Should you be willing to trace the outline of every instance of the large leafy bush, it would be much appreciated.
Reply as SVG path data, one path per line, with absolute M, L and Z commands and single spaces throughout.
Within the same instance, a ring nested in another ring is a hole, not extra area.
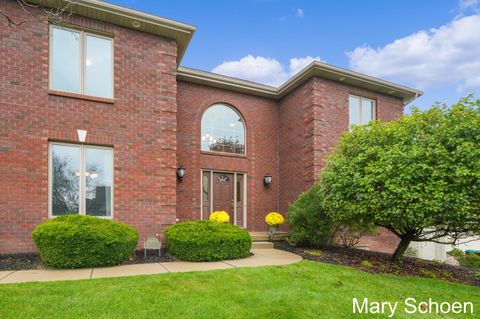
M 122 223 L 90 216 L 70 215 L 64 215 L 47 221 L 37 226 L 33 234 L 34 241 L 39 251 L 42 260 L 47 266 L 58 268 L 76 268 L 106 266 L 116 265 L 128 259 L 133 255 L 138 239 L 138 234 L 135 229 Z
M 288 222 L 290 226 L 290 232 L 287 240 L 292 244 L 297 245 L 320 246 L 327 246 L 333 244 L 340 244 L 346 247 L 351 247 L 355 246 L 363 235 L 375 233 L 375 228 L 373 224 L 364 222 L 359 220 L 354 221 L 338 219 L 334 218 L 327 213 L 324 206 L 324 198 L 320 184 L 316 184 L 308 190 L 300 195 L 298 199 L 289 206 Z
M 309 245 L 314 246 L 325 246 L 332 243 L 337 227 L 335 221 L 327 214 L 323 208 L 323 199 L 320 187 L 317 183 L 312 188 L 301 194 L 297 200 L 289 206 L 289 210 L 287 222 L 290 226 L 290 232 L 288 237 L 288 241 L 293 244 Z
M 412 115 L 405 115 L 397 121 L 389 122 L 374 121 L 368 125 L 355 127 L 341 138 L 321 175 L 321 185 L 323 200 L 329 215 L 334 219 L 357 221 L 370 221 L 376 225 L 385 227 L 399 237 L 401 241 L 392 259 L 400 259 L 411 241 L 432 241 L 444 243 L 454 243 L 458 238 L 478 233 L 480 217 L 480 101 L 467 98 L 450 107 L 436 105 L 426 111 L 413 110 Z
M 248 232 L 234 225 L 203 220 L 201 221 L 193 221 L 178 223 L 167 228 L 165 232 L 169 252 L 182 260 L 189 261 L 213 261 L 243 258 L 249 256 L 250 249 L 252 244 L 251 238 Z

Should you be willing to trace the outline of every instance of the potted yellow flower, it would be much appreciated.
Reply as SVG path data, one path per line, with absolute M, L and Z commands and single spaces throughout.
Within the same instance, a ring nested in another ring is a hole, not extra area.
M 270 212 L 265 218 L 265 220 L 268 226 L 268 232 L 270 236 L 271 237 L 276 234 L 278 233 L 278 226 L 284 223 L 284 217 L 278 212 Z
M 230 217 L 227 212 L 223 211 L 215 211 L 210 215 L 209 220 L 211 221 L 221 223 L 229 223 L 230 219 Z

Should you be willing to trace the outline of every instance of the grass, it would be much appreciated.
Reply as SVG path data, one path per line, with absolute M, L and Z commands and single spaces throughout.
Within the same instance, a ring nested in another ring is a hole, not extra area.
M 352 297 L 367 298 L 371 301 L 402 301 L 409 296 L 420 300 L 426 300 L 430 297 L 436 301 L 471 301 L 474 305 L 474 315 L 442 315 L 441 318 L 478 318 L 480 299 L 480 288 L 429 279 L 388 275 L 374 275 L 346 267 L 306 261 L 286 266 L 236 269 L 189 273 L 175 273 L 156 275 L 65 282 L 31 283 L 0 285 L 0 318 L 209 318 L 387 318 L 387 315 L 352 315 Z M 436 315 L 409 315 L 405 313 L 401 302 L 395 318 L 440 318 Z

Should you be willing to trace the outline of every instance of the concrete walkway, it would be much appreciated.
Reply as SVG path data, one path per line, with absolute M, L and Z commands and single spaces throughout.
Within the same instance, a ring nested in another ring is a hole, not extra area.
M 254 255 L 243 259 L 231 260 L 216 262 L 175 262 L 136 264 L 99 268 L 91 268 L 67 270 L 42 269 L 9 271 L 0 271 L 0 284 L 39 281 L 49 281 L 70 280 L 91 279 L 98 278 L 156 274 L 174 272 L 181 272 L 202 271 L 222 269 L 230 269 L 240 267 L 254 267 L 291 264 L 303 260 L 300 256 L 285 251 L 274 249 L 251 249 Z

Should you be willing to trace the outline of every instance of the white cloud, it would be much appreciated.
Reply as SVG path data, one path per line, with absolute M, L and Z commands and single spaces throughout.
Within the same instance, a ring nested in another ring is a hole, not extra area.
M 299 58 L 291 58 L 289 62 L 289 72 L 290 76 L 292 76 L 300 71 L 312 62 L 315 61 L 326 62 L 321 59 L 321 58 L 317 56 L 318 57 L 305 56 L 307 57 Z
M 235 77 L 261 83 L 272 85 L 277 85 L 286 80 L 283 65 L 275 59 L 271 58 L 267 58 L 259 56 L 255 57 L 251 55 L 248 55 L 237 61 L 230 61 L 224 62 L 213 69 L 212 72 Z
M 350 60 L 350 65 L 353 70 L 376 76 L 417 86 L 422 89 L 443 85 L 455 86 L 459 91 L 480 88 L 480 14 L 457 18 L 437 29 L 424 30 L 396 40 L 380 48 L 373 48 L 367 45 L 356 48 L 347 54 Z
M 288 67 L 282 64 L 277 60 L 273 58 L 267 57 L 247 55 L 239 60 L 224 62 L 213 69 L 212 72 L 243 79 L 274 86 L 279 86 L 291 77 L 309 64 L 314 61 L 322 61 L 319 56 L 313 57 L 309 56 L 300 58 L 294 58 L 290 59 Z
M 476 10 L 480 5 L 480 0 L 460 0 L 459 3 L 459 10 L 462 12 L 467 11 L 471 9 Z
M 304 10 L 300 8 L 297 8 L 296 11 L 296 16 L 302 18 L 304 15 Z

